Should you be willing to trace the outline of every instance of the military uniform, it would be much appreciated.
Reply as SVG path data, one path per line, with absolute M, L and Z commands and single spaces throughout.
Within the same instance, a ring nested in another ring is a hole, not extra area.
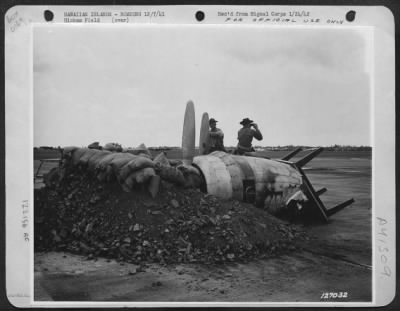
M 235 151 L 235 154 L 243 154 L 246 152 L 250 152 L 255 151 L 253 147 L 252 146 L 252 141 L 254 137 L 258 140 L 262 140 L 263 138 L 261 133 L 258 128 L 259 127 L 255 127 L 255 130 L 248 126 L 254 122 L 248 118 L 244 118 L 240 123 L 244 126 L 238 132 L 238 143 L 237 147 Z
M 211 129 L 209 133 L 210 134 L 209 143 L 209 152 L 217 151 L 222 151 L 226 152 L 223 141 L 224 135 L 223 131 L 221 129 L 217 128 L 213 129 Z

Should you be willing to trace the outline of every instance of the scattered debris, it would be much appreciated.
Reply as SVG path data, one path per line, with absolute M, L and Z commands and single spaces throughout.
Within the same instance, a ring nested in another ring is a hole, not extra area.
M 41 189 L 35 189 L 35 250 L 40 251 L 58 250 L 84 254 L 91 259 L 99 257 L 114 258 L 120 261 L 138 264 L 157 262 L 164 264 L 190 262 L 216 263 L 244 261 L 263 256 L 271 256 L 295 250 L 294 240 L 305 238 L 305 234 L 296 226 L 288 224 L 249 204 L 233 200 L 223 200 L 208 194 L 203 193 L 198 189 L 187 188 L 161 179 L 157 196 L 153 197 L 144 188 L 132 187 L 129 193 L 123 190 L 118 179 L 101 180 L 86 169 L 75 167 L 58 180 Z M 80 151 L 78 162 L 89 149 L 93 156 L 100 151 L 87 148 L 84 152 Z M 141 265 L 133 273 L 137 273 L 145 270 L 145 266 Z M 148 163 L 146 158 L 142 158 L 141 163 Z M 103 159 L 109 155 L 103 153 Z

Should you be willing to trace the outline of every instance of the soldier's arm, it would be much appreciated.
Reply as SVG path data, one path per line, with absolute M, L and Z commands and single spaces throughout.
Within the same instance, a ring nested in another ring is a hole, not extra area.
M 256 138 L 258 140 L 262 140 L 263 138 L 262 134 L 259 129 L 257 125 L 258 124 L 253 124 L 253 134 L 254 138 Z
M 217 131 L 213 132 L 210 131 L 209 134 L 210 136 L 217 137 L 223 137 L 224 135 L 223 131 L 219 129 Z

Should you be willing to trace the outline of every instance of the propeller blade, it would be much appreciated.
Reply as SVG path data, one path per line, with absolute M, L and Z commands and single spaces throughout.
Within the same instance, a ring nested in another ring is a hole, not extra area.
M 343 209 L 348 206 L 355 202 L 353 198 L 342 203 L 337 205 L 334 207 L 327 210 L 327 213 L 329 217 Z
M 193 158 L 195 154 L 195 113 L 193 101 L 189 100 L 186 106 L 183 128 L 182 139 L 182 153 L 183 163 L 186 165 L 191 165 Z
M 322 188 L 317 191 L 316 192 L 317 195 L 319 196 L 326 192 L 328 190 L 325 188 L 326 187 Z
M 209 137 L 209 117 L 207 112 L 204 112 L 202 116 L 201 126 L 200 130 L 199 149 L 199 154 L 202 155 L 207 153 L 208 151 Z

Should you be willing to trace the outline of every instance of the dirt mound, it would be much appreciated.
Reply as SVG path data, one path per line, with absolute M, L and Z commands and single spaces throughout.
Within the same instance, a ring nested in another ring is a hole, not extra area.
M 231 261 L 244 261 L 252 258 L 270 256 L 295 249 L 294 240 L 304 238 L 304 233 L 296 227 L 285 223 L 273 217 L 266 212 L 251 205 L 231 200 L 222 200 L 210 195 L 205 194 L 196 189 L 184 189 L 163 181 L 157 197 L 153 198 L 143 189 L 137 189 L 132 192 L 124 192 L 118 183 L 105 183 L 87 174 L 76 172 L 64 177 L 61 182 L 35 191 L 35 251 L 62 250 L 86 254 L 90 259 L 98 256 L 114 258 L 134 263 L 153 262 L 167 263 L 188 262 L 200 262 L 209 263 Z

